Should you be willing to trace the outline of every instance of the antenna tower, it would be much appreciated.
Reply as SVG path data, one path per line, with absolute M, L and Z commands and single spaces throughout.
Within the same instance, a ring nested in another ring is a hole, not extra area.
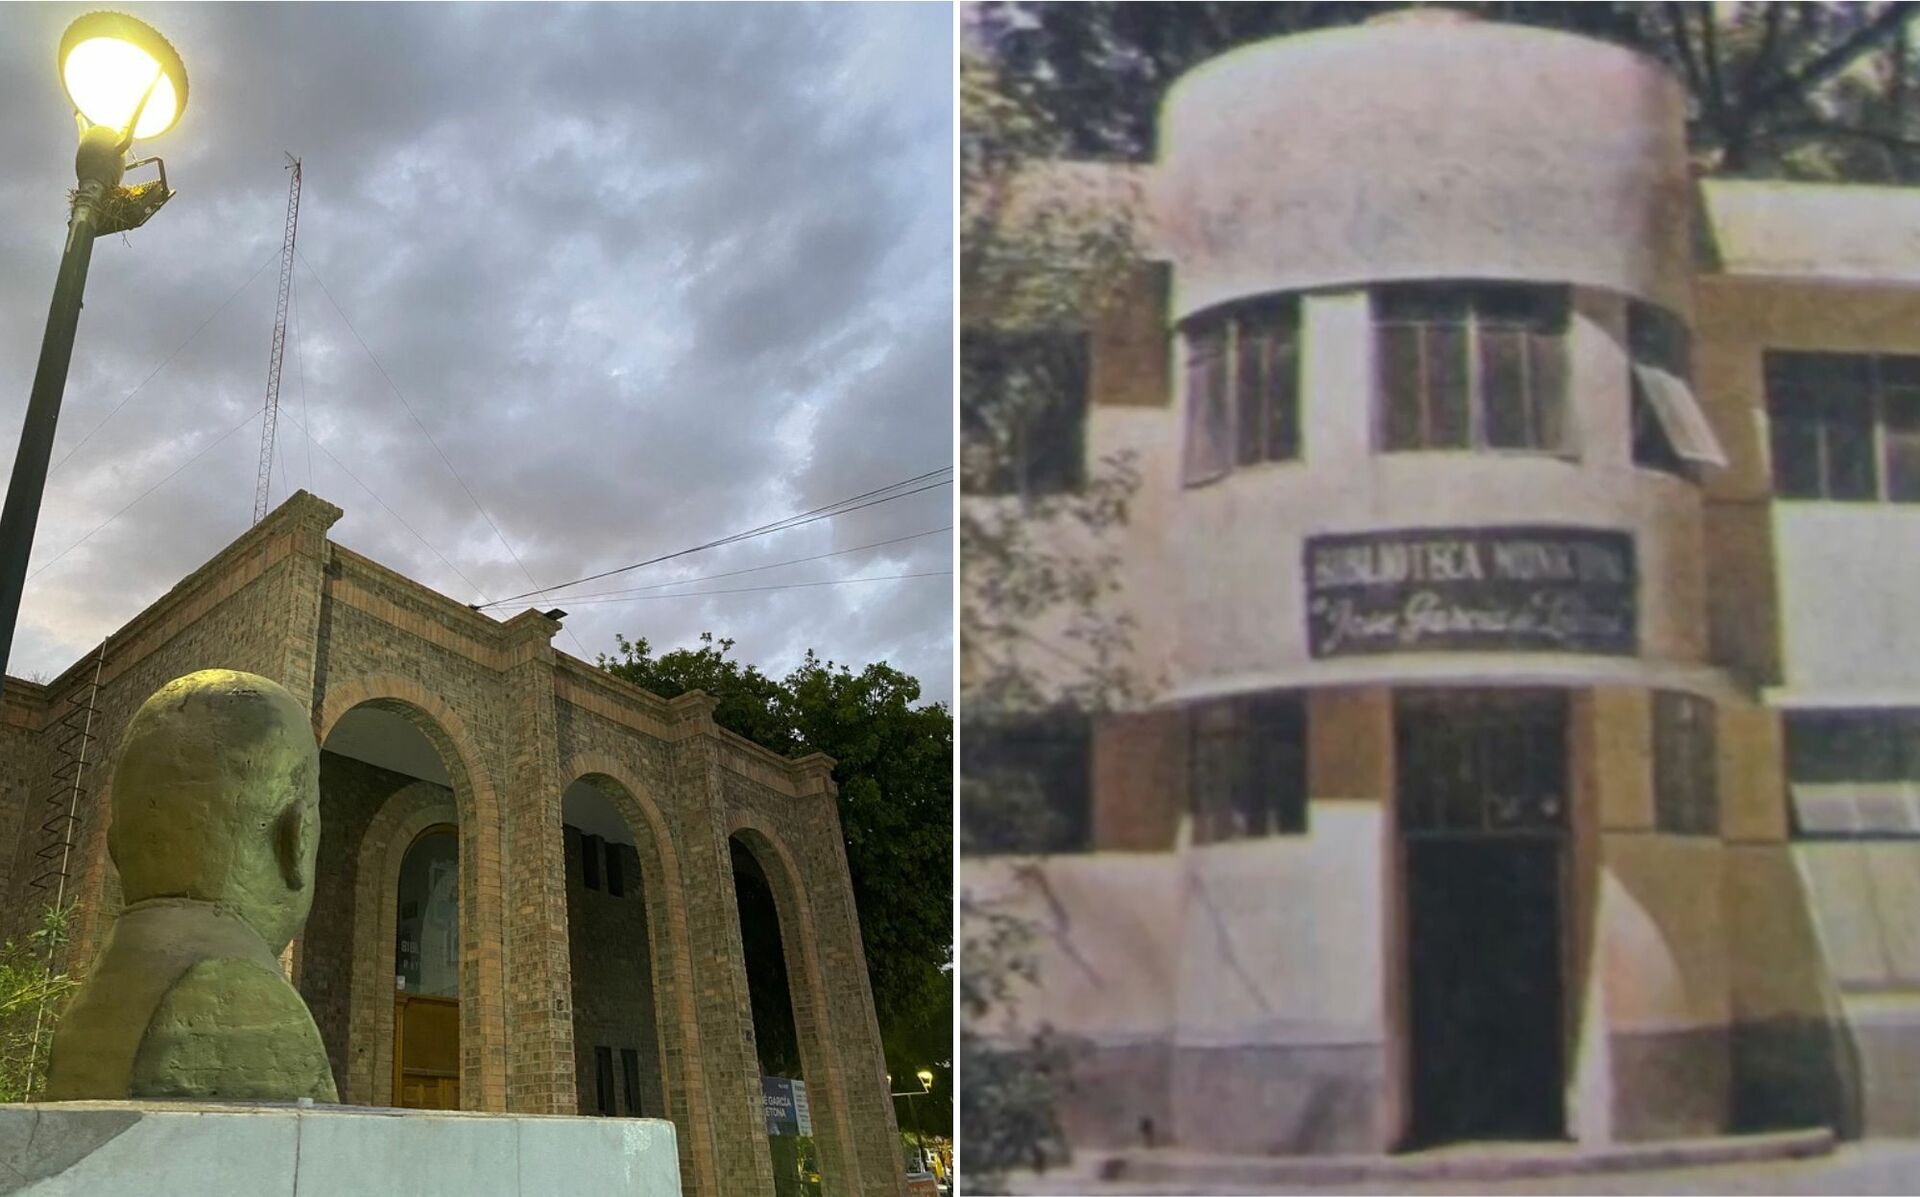
M 300 160 L 288 154 L 291 176 L 275 324 L 273 329 L 257 484 L 252 522 L 256 524 L 266 515 L 278 411 L 278 405 L 295 250 L 297 227 L 302 180 Z

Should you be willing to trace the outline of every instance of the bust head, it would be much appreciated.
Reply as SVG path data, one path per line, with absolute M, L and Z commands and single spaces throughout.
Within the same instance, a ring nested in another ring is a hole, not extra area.
M 184 898 L 220 904 L 247 922 L 277 954 L 292 939 L 309 913 L 318 840 L 318 752 L 306 709 L 285 689 L 265 677 L 231 670 L 203 670 L 171 681 L 147 700 L 129 723 L 113 775 L 109 848 L 128 903 L 158 898 Z

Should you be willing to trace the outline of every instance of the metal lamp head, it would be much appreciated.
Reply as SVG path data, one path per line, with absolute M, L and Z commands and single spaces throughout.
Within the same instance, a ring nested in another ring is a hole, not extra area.
M 59 74 L 76 113 L 86 124 L 114 130 L 122 143 L 157 136 L 175 125 L 184 109 L 188 91 L 187 73 L 177 52 L 156 30 L 131 16 L 109 12 L 94 12 L 79 17 L 66 29 L 59 46 Z

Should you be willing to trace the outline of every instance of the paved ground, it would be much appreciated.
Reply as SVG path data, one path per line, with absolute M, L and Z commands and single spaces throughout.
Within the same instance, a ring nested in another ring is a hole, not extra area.
M 1920 1141 L 1882 1140 L 1842 1145 L 1834 1154 L 1810 1160 L 1760 1165 L 1694 1168 L 1562 1178 L 1534 1177 L 1505 1181 L 1396 1183 L 1390 1190 L 1375 1186 L 1318 1186 L 1294 1188 L 1211 1188 L 1207 1191 L 1226 1197 L 1256 1194 L 1373 1194 L 1387 1192 L 1420 1195 L 1569 1194 L 1748 1194 L 1813 1195 L 1817 1194 L 1904 1195 L 1920 1193 Z M 1101 1197 L 1108 1194 L 1185 1194 L 1193 1190 L 1181 1187 L 1104 1184 L 1079 1172 L 1013 1177 L 1010 1192 L 1053 1197 Z

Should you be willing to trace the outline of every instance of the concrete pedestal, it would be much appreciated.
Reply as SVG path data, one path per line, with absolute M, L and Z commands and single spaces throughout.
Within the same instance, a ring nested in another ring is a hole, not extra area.
M 206 1197 L 213 1194 L 245 1194 L 249 1197 L 540 1197 L 569 1192 L 614 1192 L 642 1197 L 680 1197 L 674 1126 L 665 1120 L 486 1114 L 331 1106 L 141 1102 L 72 1102 L 0 1105 L 0 1194 L 28 1197 Z

